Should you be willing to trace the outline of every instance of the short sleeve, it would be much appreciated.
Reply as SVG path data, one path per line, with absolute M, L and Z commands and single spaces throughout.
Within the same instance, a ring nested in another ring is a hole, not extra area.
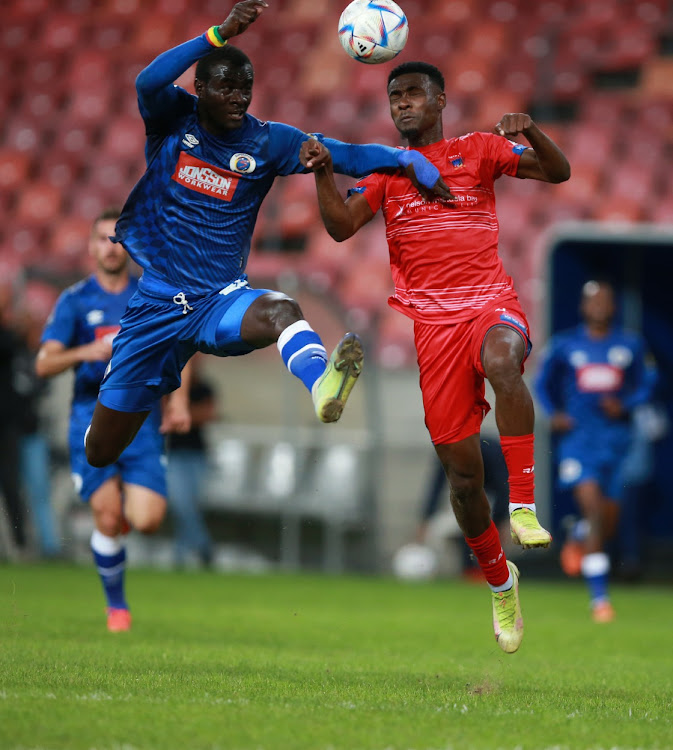
M 504 174 L 510 176 L 516 176 L 521 155 L 528 147 L 498 135 L 486 133 L 479 133 L 482 142 L 483 156 L 490 163 L 494 180 Z
M 306 172 L 299 159 L 301 144 L 308 139 L 309 135 L 298 129 L 282 123 L 268 122 L 270 159 L 279 175 L 284 176 L 292 174 Z
M 66 348 L 70 348 L 73 344 L 75 339 L 76 325 L 76 306 L 71 295 L 67 289 L 60 296 L 45 325 L 41 340 L 43 343 L 49 340 L 56 340 L 63 344 Z
M 360 193 L 365 197 L 371 209 L 374 214 L 381 208 L 383 201 L 385 191 L 386 175 L 381 173 L 373 173 L 359 180 L 356 185 L 347 192 L 349 196 L 355 193 Z

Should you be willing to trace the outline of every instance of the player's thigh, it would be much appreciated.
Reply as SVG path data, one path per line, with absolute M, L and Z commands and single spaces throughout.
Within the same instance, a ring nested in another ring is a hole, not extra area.
M 420 373 L 420 382 L 426 422 L 433 444 L 440 445 L 455 443 L 479 432 L 483 418 L 490 408 L 484 394 L 484 378 L 475 369 L 471 358 L 470 345 L 472 331 L 470 322 L 449 326 L 424 324 L 416 322 L 413 326 Z
M 108 463 L 115 460 L 134 438 L 147 418 L 149 412 L 122 411 L 105 406 L 101 402 L 97 402 L 86 439 L 86 450 L 90 461 L 95 465 Z
M 474 366 L 481 375 L 485 377 L 503 369 L 517 368 L 523 374 L 525 362 L 532 348 L 528 322 L 522 309 L 517 300 L 513 299 L 506 302 L 503 307 L 486 311 L 473 322 L 474 335 L 471 343 Z
M 254 300 L 245 313 L 241 326 L 241 339 L 257 348 L 262 348 L 268 346 L 277 341 L 282 331 L 290 325 L 304 318 L 303 314 L 299 305 L 295 300 L 280 292 L 267 292 Z
M 207 297 L 207 309 L 197 320 L 198 329 L 194 332 L 193 339 L 194 348 L 200 351 L 222 357 L 243 355 L 272 342 L 268 340 L 253 340 L 248 329 L 257 317 L 255 311 L 260 310 L 256 302 L 269 294 L 275 294 L 269 289 L 252 289 L 245 280 L 238 280 L 224 290 Z

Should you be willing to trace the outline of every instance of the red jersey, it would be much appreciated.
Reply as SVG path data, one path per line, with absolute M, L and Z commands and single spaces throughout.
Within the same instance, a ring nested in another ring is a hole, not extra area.
M 494 181 L 503 174 L 516 176 L 521 153 L 526 147 L 500 136 L 476 132 L 416 149 L 434 164 L 458 201 L 450 202 L 438 198 L 429 202 L 422 198 L 404 173 L 375 173 L 359 181 L 354 191 L 364 195 L 374 213 L 382 208 L 386 229 L 395 294 L 389 298 L 389 304 L 413 319 L 427 323 L 455 323 L 473 318 L 489 303 L 515 296 L 511 278 L 507 275 L 498 254 L 498 223 L 495 210 Z

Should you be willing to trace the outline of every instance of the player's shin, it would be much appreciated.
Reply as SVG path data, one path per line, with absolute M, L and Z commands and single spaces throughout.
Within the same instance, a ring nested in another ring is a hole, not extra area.
M 124 578 L 126 558 L 126 551 L 121 537 L 109 537 L 94 529 L 91 539 L 91 547 L 94 559 L 103 587 L 109 609 L 121 609 L 128 610 L 128 605 L 125 598 L 124 583 Z
M 288 370 L 302 381 L 310 393 L 314 384 L 325 371 L 328 359 L 326 350 L 318 334 L 314 331 L 306 320 L 300 320 L 293 323 L 282 332 L 278 340 L 277 345 L 282 358 Z
M 501 545 L 498 531 L 492 519 L 486 531 L 476 537 L 466 537 L 466 541 L 475 556 L 482 571 L 490 587 L 495 591 L 511 588 L 510 573 L 508 569 L 504 552 Z

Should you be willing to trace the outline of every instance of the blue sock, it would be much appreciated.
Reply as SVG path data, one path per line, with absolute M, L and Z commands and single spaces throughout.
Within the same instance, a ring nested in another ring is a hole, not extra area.
M 287 327 L 281 334 L 278 340 L 277 345 L 282 358 L 289 371 L 301 380 L 310 392 L 314 384 L 326 369 L 328 358 L 325 348 L 318 334 L 313 331 L 307 321 L 299 320 Z
M 116 609 L 128 609 L 124 591 L 124 579 L 126 555 L 126 550 L 118 537 L 107 537 L 97 530 L 94 530 L 91 540 L 91 547 L 93 555 L 106 597 L 108 607 Z
M 594 604 L 600 601 L 605 601 L 609 600 L 608 589 L 608 577 L 610 566 L 608 555 L 602 552 L 598 552 L 585 555 L 582 561 L 582 573 L 588 587 L 591 601 Z

